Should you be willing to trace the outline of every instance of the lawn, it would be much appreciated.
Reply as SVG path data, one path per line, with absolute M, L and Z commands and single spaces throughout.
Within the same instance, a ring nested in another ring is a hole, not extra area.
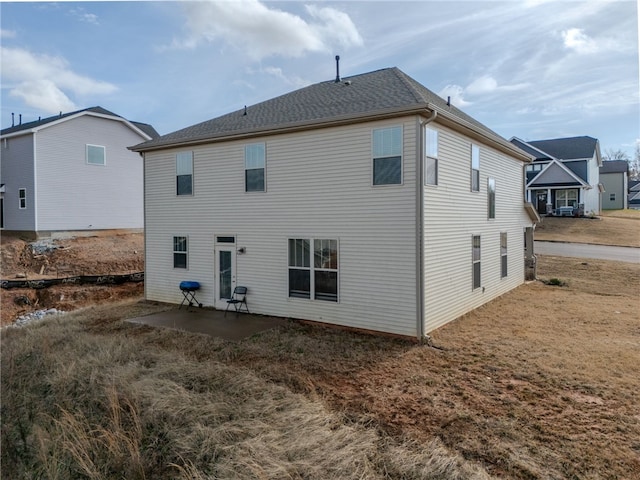
M 542 256 L 538 273 L 542 280 L 559 279 L 563 287 L 531 282 L 433 332 L 431 345 L 290 322 L 287 326 L 238 342 L 132 325 L 121 320 L 166 307 L 141 301 L 85 309 L 27 328 L 2 330 L 2 478 L 252 479 L 271 478 L 339 479 L 506 478 L 640 478 L 640 324 L 637 318 L 640 265 Z
M 535 239 L 545 241 L 567 241 L 579 243 L 640 247 L 640 210 L 615 210 L 604 212 L 602 216 L 594 218 L 546 217 L 536 226 Z

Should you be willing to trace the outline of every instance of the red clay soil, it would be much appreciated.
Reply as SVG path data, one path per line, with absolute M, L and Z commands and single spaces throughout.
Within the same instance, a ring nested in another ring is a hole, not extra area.
M 1 258 L 0 275 L 3 280 L 60 278 L 79 275 L 115 275 L 144 271 L 144 244 L 143 233 L 123 233 L 119 234 L 110 232 L 110 234 L 54 240 L 50 243 L 55 247 L 40 253 L 33 250 L 32 243 L 15 236 L 3 235 L 1 243 Z M 89 305 L 128 298 L 143 296 L 143 283 L 127 283 L 120 285 L 58 285 L 42 289 L 0 289 L 1 299 L 0 322 L 2 326 L 12 323 L 17 317 L 31 311 L 54 308 L 63 311 L 69 311 Z

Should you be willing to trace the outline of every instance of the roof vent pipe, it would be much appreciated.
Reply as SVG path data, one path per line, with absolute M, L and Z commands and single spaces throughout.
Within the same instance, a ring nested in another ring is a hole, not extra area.
M 247 107 L 245 104 L 244 109 L 243 117 L 244 116 L 248 115 L 247 114 Z
M 13 112 L 11 113 L 12 119 L 12 127 L 16 126 L 15 125 L 15 113 Z
M 340 80 L 339 68 L 339 64 L 340 56 L 338 55 L 335 56 L 336 64 L 336 76 L 335 83 L 340 83 L 341 79 Z
M 22 123 L 22 114 L 19 114 L 19 125 L 23 124 Z
M 449 95 L 447 98 L 447 106 L 451 106 L 451 98 Z

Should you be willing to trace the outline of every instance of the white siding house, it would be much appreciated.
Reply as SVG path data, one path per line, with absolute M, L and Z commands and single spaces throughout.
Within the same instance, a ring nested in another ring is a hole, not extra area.
M 180 281 L 191 280 L 201 284 L 196 297 L 205 305 L 225 310 L 233 286 L 247 286 L 250 312 L 316 321 L 419 338 L 435 328 L 524 282 L 524 231 L 534 223 L 525 211 L 523 165 L 530 157 L 438 97 L 394 67 L 335 82 L 323 82 L 132 147 L 145 156 L 145 298 L 170 303 L 181 303 Z M 474 287 L 473 235 L 481 237 L 480 284 Z M 478 192 L 471 189 L 471 145 L 479 154 Z M 437 159 L 426 159 L 427 136 L 437 130 Z M 495 180 L 495 207 L 489 216 L 488 178 Z M 506 276 L 502 275 L 501 235 L 507 233 Z M 433 173 L 434 161 L 438 162 L 435 186 Z
M 141 229 L 143 225 L 143 161 L 139 155 L 126 148 L 132 144 L 158 137 L 152 126 L 129 121 L 99 107 L 88 109 L 18 125 L 2 130 L 0 149 L 1 167 L 3 222 L 2 228 L 6 230 L 32 233 L 38 236 L 61 232 L 112 229 Z

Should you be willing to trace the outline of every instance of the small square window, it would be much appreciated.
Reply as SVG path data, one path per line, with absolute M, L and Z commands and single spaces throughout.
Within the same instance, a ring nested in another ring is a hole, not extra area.
M 615 201 L 616 199 L 616 195 L 615 193 L 611 193 L 610 196 L 610 201 Z
M 87 164 L 94 165 L 106 165 L 106 155 L 104 146 L 91 145 L 87 144 L 86 147 L 86 160 Z

